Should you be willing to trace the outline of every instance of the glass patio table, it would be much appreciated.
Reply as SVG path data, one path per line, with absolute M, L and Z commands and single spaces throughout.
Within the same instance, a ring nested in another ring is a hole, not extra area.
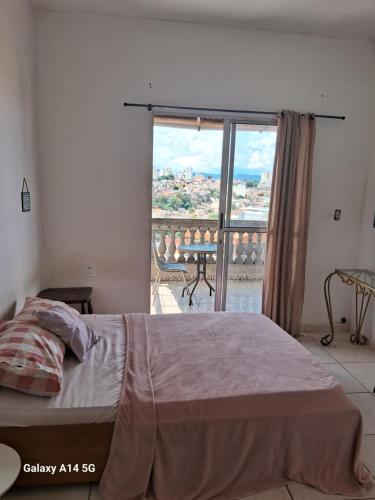
M 343 283 L 354 286 L 356 295 L 356 332 L 350 335 L 350 341 L 354 344 L 359 344 L 363 345 L 367 342 L 367 338 L 361 334 L 363 324 L 371 297 L 375 297 L 375 272 L 365 269 L 336 269 L 326 277 L 324 284 L 324 294 L 330 326 L 330 334 L 326 335 L 321 338 L 321 344 L 325 346 L 329 345 L 334 340 L 334 328 L 331 297 L 330 287 L 332 276 L 338 275 Z
M 193 306 L 192 299 L 193 295 L 196 288 L 201 278 L 208 285 L 210 297 L 214 291 L 215 292 L 214 288 L 207 279 L 207 255 L 216 253 L 217 249 L 217 244 L 183 244 L 179 246 L 179 251 L 185 253 L 197 253 L 197 276 L 186 285 L 183 290 L 182 296 L 184 296 L 185 289 L 187 293 L 189 288 L 192 284 L 194 286 L 189 294 L 189 306 Z

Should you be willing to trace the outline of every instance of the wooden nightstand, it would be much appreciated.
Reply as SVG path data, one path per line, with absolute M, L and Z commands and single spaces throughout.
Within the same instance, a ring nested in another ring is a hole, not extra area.
M 92 289 L 91 287 L 72 287 L 70 288 L 50 288 L 42 290 L 38 295 L 38 297 L 53 300 L 60 301 L 71 305 L 75 305 L 79 304 L 81 307 L 81 314 L 94 314 L 92 303 L 91 301 Z

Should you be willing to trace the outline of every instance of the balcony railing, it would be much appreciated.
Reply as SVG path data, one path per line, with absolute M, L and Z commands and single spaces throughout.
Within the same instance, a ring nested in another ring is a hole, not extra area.
M 153 235 L 159 255 L 162 261 L 184 263 L 188 265 L 189 273 L 194 275 L 196 255 L 181 252 L 179 248 L 180 244 L 203 243 L 215 243 L 217 239 L 217 233 L 218 225 L 217 221 L 208 219 L 166 219 L 152 218 L 152 225 Z M 266 248 L 267 228 L 266 223 L 258 222 L 252 227 L 230 233 L 229 250 L 229 266 L 228 275 L 229 279 L 263 279 Z M 216 254 L 206 256 L 209 267 L 208 274 L 214 277 L 214 265 L 216 261 Z

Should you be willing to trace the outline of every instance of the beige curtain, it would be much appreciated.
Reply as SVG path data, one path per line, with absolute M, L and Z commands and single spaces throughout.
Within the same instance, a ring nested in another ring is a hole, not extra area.
M 278 128 L 269 217 L 266 260 L 262 302 L 262 312 L 274 321 L 293 336 L 299 335 L 300 331 L 301 319 L 304 295 L 306 255 L 311 192 L 313 151 L 315 139 L 315 120 L 313 115 L 302 115 L 296 112 L 284 111 L 279 114 Z

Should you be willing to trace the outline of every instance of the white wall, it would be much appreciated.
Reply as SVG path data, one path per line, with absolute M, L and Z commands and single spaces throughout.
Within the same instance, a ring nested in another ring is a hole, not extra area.
M 37 16 L 39 141 L 42 175 L 45 285 L 68 285 L 92 283 L 95 289 L 95 304 L 99 312 L 148 310 L 148 285 L 150 233 L 151 157 L 151 126 L 147 112 L 122 108 L 123 100 L 153 103 L 276 110 L 287 108 L 318 113 L 346 114 L 347 121 L 318 120 L 307 271 L 305 307 L 303 317 L 304 323 L 317 324 L 327 322 L 322 290 L 324 276 L 336 266 L 354 266 L 357 258 L 365 171 L 369 163 L 370 148 L 369 127 L 372 111 L 375 63 L 373 45 L 366 42 L 342 40 L 179 23 L 44 11 Z M 351 294 L 342 285 L 334 288 L 337 318 L 348 315 Z M 85 264 L 94 265 L 96 274 L 91 280 L 84 273 Z M 333 222 L 334 208 L 342 208 L 343 217 L 340 222 Z
M 358 267 L 369 269 L 375 272 L 375 230 L 374 226 L 375 222 L 375 146 L 373 149 L 373 156 L 369 164 L 366 179 L 366 184 L 365 195 L 363 201 L 363 210 L 361 234 L 359 240 L 360 252 L 358 262 Z M 364 333 L 375 341 L 375 300 L 371 300 L 364 327 Z M 375 127 L 372 127 L 372 135 L 375 140 Z
M 38 204 L 37 179 L 34 140 L 34 110 L 33 106 L 34 88 L 34 41 L 33 37 L 34 21 L 33 16 L 25 0 L 1 0 L 0 5 L 0 318 L 7 318 L 13 315 L 15 303 L 21 304 L 26 294 L 32 294 L 40 290 L 40 256 L 38 216 Z M 31 194 L 32 208 L 31 213 L 22 213 L 20 195 L 23 177 L 26 177 Z

